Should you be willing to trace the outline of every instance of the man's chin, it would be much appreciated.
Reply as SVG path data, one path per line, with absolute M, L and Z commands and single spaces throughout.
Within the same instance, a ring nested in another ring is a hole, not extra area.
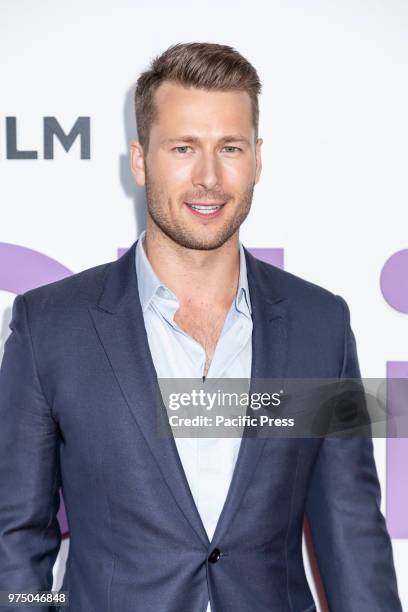
M 228 240 L 229 236 L 221 238 L 191 236 L 185 234 L 182 236 L 177 236 L 174 240 L 176 243 L 185 248 L 193 250 L 200 250 L 209 251 L 217 249 L 221 247 Z
M 173 229 L 166 234 L 177 244 L 187 249 L 207 251 L 218 249 L 230 239 L 234 232 L 229 231 L 220 233 L 219 230 L 216 235 L 209 235 L 204 233 L 188 231 L 188 229 L 176 231 Z
M 224 219 L 224 223 L 217 223 L 217 219 L 205 226 L 198 221 L 184 220 L 167 219 L 156 214 L 156 211 L 149 209 L 149 215 L 151 220 L 158 230 L 162 232 L 165 236 L 178 245 L 184 248 L 194 250 L 209 251 L 217 249 L 223 246 L 237 231 L 242 223 L 237 220 L 228 220 Z M 244 220 L 244 215 L 241 220 Z

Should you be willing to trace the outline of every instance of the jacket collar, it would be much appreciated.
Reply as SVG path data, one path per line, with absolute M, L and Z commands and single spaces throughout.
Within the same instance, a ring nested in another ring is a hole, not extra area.
M 155 274 L 156 280 L 148 283 L 150 289 L 145 293 L 139 291 L 137 277 L 134 273 L 134 264 L 137 250 L 143 251 L 145 259 L 151 268 L 143 248 L 137 249 L 139 241 L 143 236 L 143 232 L 127 251 L 117 260 L 108 264 L 105 280 L 98 302 L 98 307 L 112 314 L 137 296 L 139 304 L 143 310 L 151 297 L 152 292 L 162 285 Z M 255 289 L 256 295 L 270 305 L 279 303 L 287 298 L 282 294 L 280 270 L 274 266 L 265 263 L 255 258 L 240 242 L 240 279 L 239 286 L 244 290 L 248 289 L 248 303 L 252 314 L 251 289 Z

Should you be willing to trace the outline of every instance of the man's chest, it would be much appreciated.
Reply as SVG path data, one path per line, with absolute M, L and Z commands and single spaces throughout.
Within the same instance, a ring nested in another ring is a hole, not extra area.
M 225 320 L 227 313 L 227 309 L 201 308 L 187 306 L 181 306 L 176 313 L 174 317 L 174 322 L 187 334 L 202 346 L 206 355 L 204 376 L 206 375 L 209 369 Z

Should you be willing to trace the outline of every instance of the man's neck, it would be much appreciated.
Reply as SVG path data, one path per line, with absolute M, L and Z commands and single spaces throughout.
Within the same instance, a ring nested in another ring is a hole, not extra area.
M 157 231 L 148 227 L 143 246 L 148 259 L 160 281 L 174 293 L 182 304 L 192 303 L 198 304 L 203 302 L 203 296 L 205 303 L 229 306 L 237 290 L 239 279 L 240 260 L 239 249 L 239 236 L 238 232 L 219 248 L 210 250 L 188 249 L 176 243 L 164 234 L 161 230 Z

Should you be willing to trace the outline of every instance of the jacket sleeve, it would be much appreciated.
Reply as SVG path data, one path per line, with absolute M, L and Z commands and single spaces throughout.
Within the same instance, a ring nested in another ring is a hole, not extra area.
M 14 299 L 10 334 L 5 343 L 5 349 L 0 371 L 0 591 L 20 592 L 24 591 L 51 590 L 53 581 L 52 569 L 58 553 L 61 541 L 61 533 L 56 516 L 59 506 L 60 471 L 59 466 L 59 430 L 44 396 L 35 363 L 35 357 L 30 332 L 25 297 L 20 295 Z M 48 606 L 36 607 L 39 612 L 56 609 Z M 18 610 L 31 610 L 32 606 L 23 607 Z
M 331 612 L 403 612 L 398 594 L 391 542 L 380 507 L 381 493 L 374 457 L 372 439 L 366 436 L 324 438 L 314 468 L 307 496 L 306 509 L 319 568 Z M 354 334 L 350 325 L 350 315 L 348 305 L 342 297 L 336 296 L 343 310 L 344 330 L 344 356 L 340 378 L 361 379 Z

